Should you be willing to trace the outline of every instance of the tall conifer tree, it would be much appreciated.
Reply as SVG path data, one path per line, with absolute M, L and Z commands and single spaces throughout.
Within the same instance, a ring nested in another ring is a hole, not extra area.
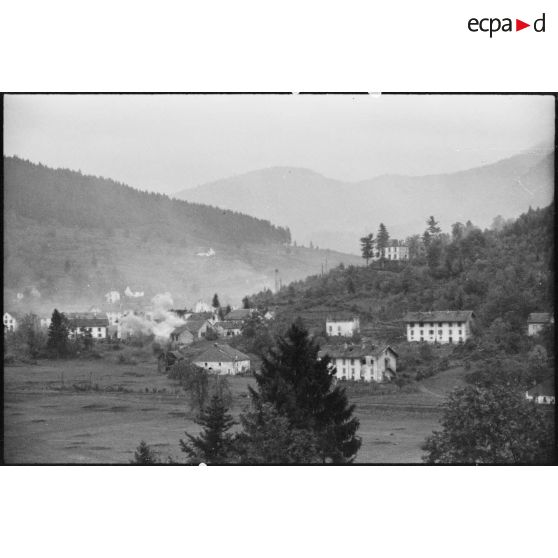
M 261 372 L 255 374 L 258 390 L 249 389 L 256 405 L 271 403 L 279 414 L 288 418 L 293 428 L 310 430 L 315 434 L 321 460 L 337 463 L 351 462 L 360 448 L 361 440 L 356 434 L 359 426 L 358 418 L 353 417 L 354 405 L 349 405 L 344 389 L 334 385 L 334 374 L 329 368 L 330 361 L 328 357 L 318 360 L 318 346 L 310 339 L 307 331 L 299 319 L 289 329 L 285 337 L 278 339 L 276 348 L 263 358 Z

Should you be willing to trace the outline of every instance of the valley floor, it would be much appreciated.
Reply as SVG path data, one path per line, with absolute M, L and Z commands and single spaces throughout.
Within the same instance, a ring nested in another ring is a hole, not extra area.
M 140 440 L 144 440 L 166 460 L 169 456 L 176 461 L 184 461 L 177 444 L 184 432 L 197 433 L 200 429 L 193 421 L 194 415 L 189 409 L 187 396 L 164 376 L 157 373 L 156 361 L 152 358 L 138 364 L 121 365 L 104 360 L 88 361 L 42 361 L 36 365 L 6 366 L 4 372 L 4 459 L 6 463 L 129 463 Z M 418 392 L 381 395 L 373 393 L 356 393 L 349 398 L 357 405 L 356 414 L 361 422 L 359 433 L 363 441 L 356 463 L 420 463 L 422 452 L 420 447 L 428 435 L 439 427 L 440 407 L 448 391 L 462 382 L 463 369 L 452 368 L 420 384 Z M 234 399 L 232 412 L 236 417 L 248 405 L 247 386 L 254 380 L 233 376 L 230 381 Z M 78 391 L 90 382 L 94 390 Z

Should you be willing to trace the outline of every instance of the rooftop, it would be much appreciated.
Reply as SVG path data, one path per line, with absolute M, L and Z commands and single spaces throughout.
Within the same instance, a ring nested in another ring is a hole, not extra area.
M 363 358 L 367 356 L 372 356 L 377 358 L 388 349 L 397 356 L 398 356 L 394 349 L 388 345 L 375 346 L 371 344 L 365 344 L 353 345 L 345 344 L 343 345 L 333 346 L 327 345 L 323 346 L 318 355 L 320 357 L 327 355 L 332 358 Z
M 453 322 L 466 321 L 474 317 L 473 311 L 469 310 L 448 310 L 444 311 L 418 312 L 408 312 L 403 319 L 406 322 Z
M 249 356 L 227 345 L 214 344 L 195 359 L 195 362 L 226 362 L 250 360 Z
M 225 321 L 237 320 L 241 320 L 246 319 L 250 317 L 254 311 L 253 309 L 236 309 L 228 313 L 225 317 Z
M 244 326 L 242 321 L 234 320 L 226 320 L 224 321 L 215 322 L 214 327 L 219 327 L 223 329 L 240 329 Z
M 543 312 L 539 313 L 533 313 L 529 314 L 528 319 L 528 323 L 545 323 L 543 324 L 550 323 L 553 319 L 553 318 L 550 313 L 546 312 Z
M 553 376 L 550 376 L 542 382 L 538 384 L 529 390 L 527 391 L 528 395 L 533 397 L 540 396 L 555 396 L 555 381 Z

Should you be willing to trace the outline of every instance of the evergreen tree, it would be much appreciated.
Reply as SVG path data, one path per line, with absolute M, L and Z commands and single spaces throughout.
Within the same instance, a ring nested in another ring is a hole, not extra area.
M 352 462 L 361 444 L 361 439 L 355 435 L 360 423 L 353 415 L 354 405 L 349 405 L 344 389 L 333 385 L 334 374 L 329 368 L 330 360 L 326 357 L 318 361 L 318 347 L 310 338 L 301 321 L 295 321 L 288 330 L 285 337 L 278 339 L 276 348 L 271 350 L 262 360 L 261 372 L 255 374 L 258 389 L 249 388 L 255 405 L 271 403 L 279 414 L 288 418 L 292 427 L 313 432 L 317 439 L 318 449 L 322 461 L 329 460 L 336 463 Z
M 136 449 L 134 454 L 134 458 L 131 462 L 132 464 L 141 465 L 150 465 L 158 463 L 158 460 L 154 451 L 142 440 L 138 447 Z
M 69 334 L 68 321 L 64 314 L 59 312 L 55 308 L 51 318 L 51 323 L 48 329 L 48 335 L 47 348 L 56 354 L 57 357 L 63 357 L 67 355 L 68 349 L 68 336 Z
M 209 464 L 227 463 L 231 461 L 232 444 L 233 436 L 227 432 L 234 425 L 234 421 L 219 397 L 215 394 L 211 399 L 208 407 L 202 411 L 195 422 L 205 428 L 197 437 L 186 433 L 188 441 L 180 440 L 180 449 L 187 454 L 189 463 L 197 464 L 202 462 Z
M 430 216 L 430 217 L 427 221 L 427 229 L 431 237 L 432 236 L 436 236 L 441 233 L 441 228 L 439 227 L 439 223 L 435 220 L 434 216 Z
M 219 294 L 215 293 L 212 300 L 212 306 L 215 310 L 216 309 L 220 308 L 220 304 L 218 295 Z
M 360 239 L 362 257 L 366 260 L 366 264 L 368 267 L 369 259 L 373 258 L 374 252 L 374 244 L 373 235 L 371 232 L 369 235 L 365 236 Z
M 317 448 L 317 440 L 311 431 L 292 428 L 287 418 L 278 414 L 272 404 L 266 403 L 249 412 L 242 414 L 240 418 L 243 431 L 235 437 L 235 446 L 239 456 L 240 463 L 259 464 L 285 464 L 320 463 L 320 458 Z
M 250 300 L 248 296 L 245 296 L 242 300 L 243 308 L 245 309 L 249 309 L 251 308 L 251 304 Z
M 376 246 L 380 256 L 383 260 L 384 256 L 384 248 L 388 247 L 389 239 L 389 234 L 386 227 L 383 223 L 380 223 L 379 229 L 376 240 Z

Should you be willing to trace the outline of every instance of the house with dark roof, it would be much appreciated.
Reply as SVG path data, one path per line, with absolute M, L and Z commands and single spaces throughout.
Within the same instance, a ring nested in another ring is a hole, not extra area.
M 245 320 L 250 318 L 255 311 L 254 309 L 246 309 L 242 308 L 240 309 L 233 310 L 227 314 L 224 318 L 225 321 L 240 321 Z
M 188 345 L 194 342 L 194 334 L 190 330 L 187 324 L 182 325 L 177 327 L 171 332 L 170 336 L 170 340 L 180 345 Z
M 324 346 L 318 353 L 319 360 L 327 356 L 331 359 L 332 367 L 335 372 L 336 378 L 342 380 L 354 380 L 382 382 L 389 381 L 395 378 L 396 374 L 398 354 L 390 345 L 375 346 L 371 343 L 351 344 L 346 344 L 338 346 Z
M 532 336 L 536 335 L 541 332 L 543 328 L 549 325 L 554 323 L 554 318 L 551 313 L 545 312 L 539 313 L 533 313 L 529 314 L 527 322 L 528 324 L 528 335 Z
M 223 320 L 225 321 L 220 321 L 213 324 L 212 329 L 216 332 L 219 337 L 232 337 L 243 334 L 242 333 L 243 322 L 236 320 Z
M 215 343 L 209 348 L 197 357 L 193 359 L 193 364 L 210 371 L 220 374 L 227 374 L 234 375 L 240 373 L 250 371 L 250 357 L 247 355 L 227 345 Z
M 70 313 L 66 314 L 68 321 L 69 337 L 75 338 L 89 334 L 90 334 L 93 339 L 106 339 L 109 325 L 109 322 L 107 318 L 93 313 Z
M 526 392 L 525 396 L 527 400 L 532 401 L 538 404 L 555 404 L 555 380 L 553 375 L 541 382 Z
M 458 310 L 456 311 L 408 312 L 404 318 L 407 330 L 407 340 L 410 342 L 424 342 L 445 344 L 450 343 L 463 343 L 472 336 L 471 328 L 475 316 L 472 310 Z

